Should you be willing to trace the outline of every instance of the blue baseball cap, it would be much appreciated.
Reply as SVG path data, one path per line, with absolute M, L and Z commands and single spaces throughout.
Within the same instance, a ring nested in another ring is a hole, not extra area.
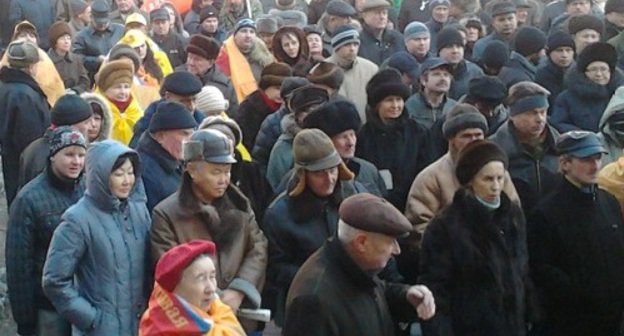
M 595 133 L 587 131 L 578 131 L 570 131 L 563 134 L 558 137 L 555 146 L 559 155 L 567 154 L 579 158 L 584 158 L 599 154 L 606 154 L 607 152 L 599 138 Z

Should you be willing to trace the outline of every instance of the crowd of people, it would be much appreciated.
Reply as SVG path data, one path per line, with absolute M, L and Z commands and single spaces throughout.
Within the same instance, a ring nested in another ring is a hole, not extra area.
M 310 0 L 194 0 L 190 1 L 82 0 L 8 0 L 0 4 L 0 140 L 4 186 L 9 212 L 6 252 L 9 299 L 19 335 L 262 335 L 387 335 L 624 336 L 624 80 L 624 0 Z

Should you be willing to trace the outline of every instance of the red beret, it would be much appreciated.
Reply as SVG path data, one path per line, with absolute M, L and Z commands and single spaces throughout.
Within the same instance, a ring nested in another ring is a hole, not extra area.
M 178 283 L 184 270 L 200 255 L 205 254 L 216 255 L 216 246 L 212 241 L 202 240 L 193 240 L 191 241 L 174 247 L 161 256 L 156 266 L 155 275 L 156 282 L 164 289 L 170 292 L 174 290 Z
M 364 231 L 384 234 L 389 236 L 400 237 L 406 236 L 411 230 L 412 226 L 405 216 L 395 207 L 391 203 L 384 199 L 368 193 L 359 193 L 345 199 L 340 206 L 339 213 L 341 220 L 350 226 Z

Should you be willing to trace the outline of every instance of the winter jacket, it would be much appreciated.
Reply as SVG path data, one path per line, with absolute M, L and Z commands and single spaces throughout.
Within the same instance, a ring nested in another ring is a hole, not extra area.
M 150 221 L 143 189 L 139 166 L 134 171 L 136 181 L 128 199 L 122 201 L 110 192 L 109 180 L 114 162 L 122 155 L 129 154 L 138 162 L 138 154 L 114 140 L 106 140 L 91 145 L 87 154 L 86 169 L 86 191 L 84 196 L 64 213 L 59 226 L 53 235 L 43 273 L 43 290 L 58 312 L 73 325 L 73 335 L 137 335 L 140 316 L 146 307 L 147 293 L 147 270 Z
M 99 135 L 98 133 L 97 137 L 90 142 L 96 142 L 105 140 L 110 138 L 112 133 L 112 113 L 105 99 L 102 95 L 95 93 L 86 92 L 80 95 L 87 103 L 92 104 L 94 103 L 99 105 L 102 110 L 102 120 Z
M 594 132 L 598 132 L 599 121 L 603 114 L 605 109 L 616 89 L 624 83 L 624 76 L 618 69 L 611 73 L 611 79 L 607 85 L 600 85 L 593 82 L 575 68 L 570 69 L 566 76 L 567 89 L 560 94 L 555 101 L 555 105 L 550 120 L 553 126 L 563 133 L 572 130 L 580 129 Z
M 604 35 L 602 38 L 603 41 L 607 41 L 612 38 L 618 35 L 623 29 L 623 28 L 616 25 L 612 23 L 606 18 L 604 18 L 604 22 L 605 26 Z
M 62 213 L 82 197 L 85 187 L 82 178 L 74 180 L 66 180 L 58 177 L 48 169 L 19 192 L 12 205 L 11 214 L 9 218 L 6 244 L 8 292 L 14 319 L 17 321 L 19 334 L 24 335 L 34 334 L 37 326 L 37 310 L 54 310 L 53 306 L 44 294 L 41 285 L 42 272 L 48 249 L 54 231 L 60 223 Z
M 217 87 L 223 94 L 225 99 L 229 102 L 229 106 L 227 112 L 228 116 L 234 118 L 236 115 L 239 108 L 239 102 L 237 98 L 236 93 L 232 84 L 229 78 L 216 66 L 212 66 L 207 72 L 199 76 L 199 78 L 204 86 L 209 85 Z M 186 70 L 186 66 L 179 66 L 176 71 Z
M 293 175 L 289 181 L 287 190 L 281 193 L 266 210 L 263 222 L 263 228 L 269 242 L 269 262 L 267 272 L 268 277 L 265 297 L 275 300 L 268 303 L 279 325 L 284 321 L 286 298 L 290 285 L 300 267 L 328 238 L 336 235 L 339 217 L 338 208 L 343 200 L 356 192 L 351 181 L 338 181 L 332 194 L 328 197 L 319 198 L 308 187 L 300 195 L 294 196 L 288 195 L 300 181 L 298 175 Z
M 91 78 L 96 74 L 101 64 L 99 56 L 103 55 L 106 56 L 110 50 L 121 38 L 124 34 L 124 26 L 112 22 L 104 32 L 96 31 L 92 25 L 91 25 L 79 32 L 73 41 L 73 52 L 84 56 L 84 66 L 88 71 Z
M 495 32 L 493 32 L 488 35 L 477 40 L 473 47 L 472 52 L 471 58 L 474 63 L 479 63 L 484 52 L 489 43 L 493 41 L 499 41 L 504 43 L 507 47 L 511 49 L 510 43 L 510 39 L 502 36 Z
M 493 142 L 497 143 L 507 154 L 509 161 L 508 170 L 510 174 L 514 185 L 519 195 L 524 213 L 529 214 L 533 208 L 546 193 L 551 190 L 554 186 L 559 168 L 559 157 L 555 147 L 555 142 L 559 135 L 555 128 L 547 124 L 544 142 L 536 149 L 519 142 L 517 131 L 512 121 L 508 120 L 496 133 L 489 138 Z
M 429 0 L 402 0 L 398 18 L 398 25 L 399 31 L 404 31 L 405 27 L 410 23 L 414 21 L 422 22 L 423 23 L 428 21 L 431 17 L 430 10 L 428 6 Z
M 344 74 L 344 80 L 339 90 L 339 94 L 351 100 L 358 110 L 362 123 L 366 123 L 366 109 L 367 101 L 366 86 L 369 81 L 378 71 L 378 66 L 372 62 L 361 57 L 357 57 L 349 69 L 343 68 Z M 340 65 L 338 61 L 338 56 L 334 54 L 325 60 L 328 62 Z
M 387 190 L 386 199 L 403 212 L 409 188 L 416 175 L 431 162 L 430 153 L 431 152 L 428 131 L 414 120 L 410 119 L 407 112 L 403 111 L 400 117 L 388 124 L 383 123 L 376 111 L 368 109 L 368 122 L 362 126 L 357 136 L 356 156 L 369 161 L 377 167 L 386 184 Z
M 292 282 L 286 305 L 287 312 L 285 324 L 282 332 L 284 336 L 314 336 L 318 335 L 337 336 L 366 336 L 395 335 L 394 321 L 416 321 L 415 309 L 406 300 L 407 285 L 385 282 L 381 280 L 375 275 L 363 271 L 346 251 L 344 246 L 336 237 L 332 237 L 305 262 Z
M 262 166 L 265 171 L 270 157 L 270 154 L 275 143 L 282 133 L 281 125 L 281 121 L 284 116 L 290 112 L 283 104 L 277 111 L 267 116 L 261 124 L 256 137 L 252 152 L 252 157 Z
M 36 27 L 38 36 L 38 44 L 42 49 L 46 50 L 50 47 L 48 33 L 49 27 L 55 22 L 56 11 L 55 2 L 48 0 L 11 0 L 10 3 L 9 16 L 9 20 L 12 27 L 25 20 L 30 22 Z
M 582 190 L 574 185 L 565 178 L 561 178 L 559 184 L 538 206 L 528 221 L 529 225 L 528 243 L 532 278 L 541 297 L 545 318 L 543 322 L 545 335 L 560 336 L 594 335 L 598 336 L 617 335 L 621 327 L 621 320 L 624 309 L 624 273 L 621 268 L 624 263 L 624 224 L 622 220 L 619 203 L 611 194 L 594 186 Z
M 430 50 L 433 50 L 438 51 L 437 44 L 437 36 L 439 31 L 444 28 L 444 23 L 441 23 L 436 21 L 432 18 L 425 23 L 425 24 L 429 30 L 430 36 Z M 468 56 L 464 58 L 468 59 Z
M 553 63 L 550 58 L 538 67 L 535 77 L 535 83 L 539 84 L 550 92 L 549 97 L 548 95 L 549 107 L 548 111 L 551 116 L 554 108 L 556 99 L 565 88 L 564 85 L 564 76 L 570 67 L 575 67 L 575 63 L 566 69 L 562 68 Z
M 377 168 L 370 162 L 357 157 L 354 157 L 345 162 L 347 167 L 355 176 L 355 182 L 360 183 L 364 187 L 366 191 L 380 197 L 384 197 L 387 191 L 386 186 Z
M 402 34 L 393 29 L 385 28 L 382 34 L 381 40 L 377 39 L 377 38 L 364 23 L 363 28 L 360 34 L 360 46 L 358 55 L 363 58 L 367 59 L 379 66 L 385 60 L 396 52 L 405 50 L 405 43 Z
M 457 191 L 450 206 L 432 220 L 424 236 L 420 262 L 421 275 L 418 282 L 425 285 L 433 292 L 436 303 L 436 315 L 429 321 L 424 322 L 423 329 L 426 335 L 504 335 L 515 336 L 527 334 L 525 323 L 526 296 L 525 292 L 530 285 L 528 274 L 528 256 L 526 238 L 525 218 L 519 206 L 509 200 L 505 194 L 501 193 L 501 205 L 497 210 L 490 211 L 478 201 L 472 193 L 463 188 Z
M 281 126 L 283 132 L 278 139 L 272 149 L 267 166 L 266 176 L 269 183 L 275 192 L 283 178 L 294 166 L 293 147 L 293 142 L 294 138 L 301 128 L 295 121 L 294 114 L 288 114 L 282 119 Z
M 519 53 L 512 51 L 509 60 L 502 68 L 497 77 L 509 88 L 516 83 L 523 81 L 528 81 L 533 82 L 535 78 L 537 69 L 535 65 Z
M 50 143 L 53 132 L 53 128 L 49 128 L 44 132 L 43 136 L 31 142 L 24 150 L 20 156 L 19 164 L 18 187 L 20 189 L 42 172 L 44 171 L 47 165 L 50 148 Z
M 424 234 L 431 220 L 452 203 L 455 193 L 461 186 L 455 174 L 455 164 L 449 152 L 439 159 L 428 166 L 418 174 L 411 185 L 408 196 L 405 209 L 405 214 L 407 218 L 413 225 L 413 231 L 409 239 L 411 247 L 415 249 L 419 248 Z M 506 173 L 503 191 L 512 202 L 519 203 L 519 198 L 509 173 Z
M 171 28 L 170 32 L 166 36 L 162 36 L 154 34 L 151 34 L 150 37 L 167 56 L 170 63 L 173 68 L 175 68 L 186 63 L 187 58 L 186 47 L 187 43 L 188 43 L 184 37 L 176 32 Z
M 276 111 L 264 101 L 270 99 L 261 90 L 257 90 L 246 98 L 240 105 L 237 115 L 234 119 L 241 128 L 243 136 L 243 143 L 246 148 L 254 148 L 255 140 L 262 123 L 266 117 Z
M 26 147 L 34 140 L 42 136 L 50 124 L 50 115 L 49 106 L 45 95 L 39 86 L 30 75 L 23 71 L 3 66 L 0 70 L 0 118 L 0 144 L 2 148 L 2 168 L 8 207 L 17 193 L 19 170 L 19 162 L 20 156 Z
M 457 103 L 456 101 L 445 96 L 443 102 L 437 107 L 431 106 L 422 93 L 417 93 L 410 96 L 405 103 L 405 107 L 410 117 L 428 129 L 432 127 L 435 122 L 453 108 Z
M 604 113 L 601 118 L 599 124 L 599 135 L 608 154 L 602 156 L 602 166 L 604 167 L 609 163 L 617 161 L 624 153 L 623 151 L 624 147 L 624 136 L 618 133 L 609 126 L 609 119 L 615 116 L 621 117 L 624 112 L 624 87 L 620 87 L 616 91 L 606 108 Z
M 63 80 L 64 85 L 66 89 L 72 89 L 75 93 L 80 94 L 91 89 L 91 84 L 86 70 L 83 64 L 82 58 L 71 52 L 67 53 L 64 57 L 57 54 L 55 50 L 51 48 L 48 52 L 49 57 L 54 64 L 59 74 Z
M 245 294 L 246 301 L 256 308 L 260 305 L 259 298 L 264 283 L 267 260 L 267 240 L 257 224 L 254 214 L 246 197 L 234 186 L 230 184 L 222 197 L 215 200 L 210 204 L 204 204 L 196 198 L 192 189 L 192 180 L 185 172 L 180 190 L 169 196 L 155 207 L 152 214 L 151 251 L 153 264 L 171 247 L 197 239 L 212 240 L 218 246 L 216 259 L 217 269 L 217 285 L 221 290 L 230 289 L 236 290 Z
M 144 168 L 142 176 L 144 186 L 147 198 L 147 207 L 150 212 L 158 203 L 172 194 L 178 189 L 181 182 L 183 170 L 181 162 L 175 158 L 160 145 L 153 137 L 151 133 L 145 132 L 141 137 L 136 148 Z
M 484 74 L 481 68 L 474 63 L 467 60 L 464 60 L 457 65 L 453 70 L 453 79 L 450 90 L 447 95 L 450 98 L 457 100 L 459 99 L 468 92 L 468 84 L 471 79 L 476 77 L 483 76 Z

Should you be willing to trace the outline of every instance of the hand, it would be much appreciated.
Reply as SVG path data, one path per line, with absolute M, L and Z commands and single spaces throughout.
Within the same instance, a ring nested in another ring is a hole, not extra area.
M 417 311 L 419 317 L 424 320 L 428 320 L 435 315 L 435 309 L 436 309 L 433 295 L 429 289 L 425 286 L 421 285 L 416 285 L 410 287 L 407 292 L 406 297 L 408 301 L 414 306 Z
M 224 290 L 220 297 L 222 302 L 223 302 L 232 308 L 232 309 L 235 313 L 239 308 L 245 296 L 244 294 L 240 292 L 235 290 L 227 289 L 228 290 Z

